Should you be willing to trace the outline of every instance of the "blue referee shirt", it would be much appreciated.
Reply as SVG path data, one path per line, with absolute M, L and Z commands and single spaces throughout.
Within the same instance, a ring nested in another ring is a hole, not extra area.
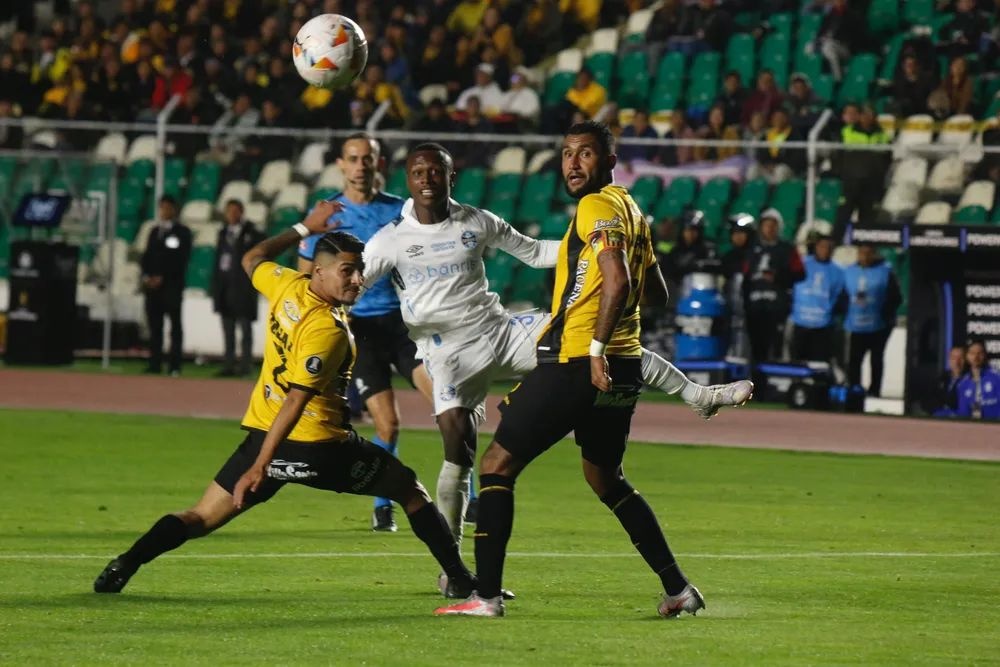
M 404 200 L 390 194 L 378 192 L 372 201 L 366 204 L 357 204 L 352 202 L 341 193 L 326 199 L 343 204 L 344 210 L 329 217 L 329 224 L 337 224 L 336 229 L 351 233 L 366 242 L 384 226 L 399 218 Z M 372 317 L 388 314 L 398 309 L 400 303 L 387 273 L 367 290 L 351 309 L 351 314 L 356 317 Z M 299 257 L 310 261 L 314 259 L 316 243 L 322 234 L 314 234 L 302 240 L 299 245 Z

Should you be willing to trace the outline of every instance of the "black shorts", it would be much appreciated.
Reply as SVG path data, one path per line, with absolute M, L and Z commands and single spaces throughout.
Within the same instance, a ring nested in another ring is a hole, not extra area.
M 601 468 L 615 468 L 622 463 L 635 405 L 642 387 L 641 365 L 638 357 L 609 358 L 610 374 L 613 384 L 611 392 L 599 392 L 591 383 L 589 358 L 562 363 L 540 363 L 505 398 L 499 407 L 502 417 L 494 439 L 523 463 L 530 462 L 572 431 L 585 459 Z
M 392 367 L 411 384 L 413 372 L 422 362 L 416 358 L 417 348 L 408 335 L 408 330 L 399 311 L 395 311 L 385 315 L 369 317 L 351 317 L 350 327 L 355 339 L 357 350 L 357 356 L 353 369 L 354 384 L 360 396 L 364 401 L 376 394 L 391 388 Z
M 280 443 L 268 468 L 268 474 L 255 493 L 247 493 L 245 503 L 249 506 L 266 502 L 287 483 L 295 483 L 320 489 L 367 496 L 391 466 L 402 466 L 397 459 L 384 450 L 353 433 L 348 440 L 336 442 L 306 443 L 287 441 Z M 215 476 L 215 482 L 231 494 L 238 480 L 251 466 L 258 456 L 266 434 L 258 430 L 250 430 L 243 441 Z

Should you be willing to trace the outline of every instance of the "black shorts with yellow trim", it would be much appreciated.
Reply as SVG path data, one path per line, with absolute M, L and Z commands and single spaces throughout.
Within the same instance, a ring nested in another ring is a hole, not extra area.
M 246 495 L 245 504 L 249 506 L 266 502 L 287 483 L 295 483 L 319 489 L 359 495 L 369 495 L 390 467 L 403 465 L 389 453 L 351 431 L 346 440 L 309 443 L 285 440 L 279 444 L 268 468 L 267 475 L 256 491 Z M 260 452 L 266 433 L 251 428 L 243 441 L 218 472 L 214 481 L 231 494 L 238 480 L 253 464 Z
M 600 392 L 591 383 L 589 356 L 562 363 L 540 363 L 504 398 L 499 407 L 502 416 L 494 439 L 521 462 L 528 463 L 573 431 L 584 459 L 602 468 L 616 468 L 622 462 L 630 429 L 631 420 L 642 385 L 641 366 L 639 357 L 609 357 L 609 367 L 612 384 L 611 392 Z
M 350 318 L 350 325 L 357 349 L 357 356 L 352 372 L 353 381 L 360 397 L 363 401 L 392 387 L 391 382 L 393 367 L 411 386 L 413 371 L 423 362 L 416 358 L 418 348 L 409 337 L 408 330 L 398 309 L 388 314 L 377 316 Z

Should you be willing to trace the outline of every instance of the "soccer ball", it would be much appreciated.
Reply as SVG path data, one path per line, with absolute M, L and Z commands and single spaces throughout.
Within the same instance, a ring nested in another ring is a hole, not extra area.
M 368 54 L 367 40 L 359 25 L 349 18 L 336 14 L 322 14 L 311 19 L 302 26 L 295 37 L 292 48 L 294 65 L 302 78 L 311 85 L 331 90 L 348 86 L 363 70 L 367 62 Z

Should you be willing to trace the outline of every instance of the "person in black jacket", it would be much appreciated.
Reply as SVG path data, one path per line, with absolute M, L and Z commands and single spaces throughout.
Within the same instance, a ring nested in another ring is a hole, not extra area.
M 704 238 L 705 217 L 701 210 L 688 210 L 683 213 L 681 220 L 682 227 L 680 237 L 665 258 L 663 272 L 665 277 L 674 284 L 680 284 L 686 275 L 699 270 L 703 261 L 716 257 L 716 248 L 714 243 Z
M 150 334 L 150 355 L 147 373 L 159 374 L 162 370 L 163 352 L 163 329 L 165 316 L 170 319 L 170 353 L 168 361 L 170 374 L 177 377 L 180 373 L 182 360 L 183 332 L 181 320 L 181 308 L 187 267 L 191 252 L 192 236 L 190 229 L 177 220 L 178 206 L 175 198 L 170 195 L 164 195 L 160 198 L 157 224 L 150 234 L 146 248 L 141 258 L 141 285 L 145 295 L 145 308 Z
M 218 375 L 225 377 L 250 374 L 252 368 L 252 322 L 256 320 L 258 308 L 258 297 L 255 289 L 238 262 L 245 252 L 264 239 L 264 235 L 250 222 L 243 219 L 244 207 L 240 201 L 233 199 L 226 203 L 224 214 L 225 224 L 218 235 L 211 287 L 214 311 L 221 316 L 224 338 L 224 359 L 222 368 Z M 236 360 L 236 329 L 240 329 L 241 353 L 238 367 Z
M 744 280 L 743 284 L 747 329 L 754 364 L 783 357 L 784 327 L 790 311 L 792 286 L 805 278 L 804 265 L 795 247 L 790 243 L 779 238 L 779 234 L 783 221 L 781 213 L 772 207 L 761 214 L 759 228 L 759 237 L 749 253 L 744 269 Z

